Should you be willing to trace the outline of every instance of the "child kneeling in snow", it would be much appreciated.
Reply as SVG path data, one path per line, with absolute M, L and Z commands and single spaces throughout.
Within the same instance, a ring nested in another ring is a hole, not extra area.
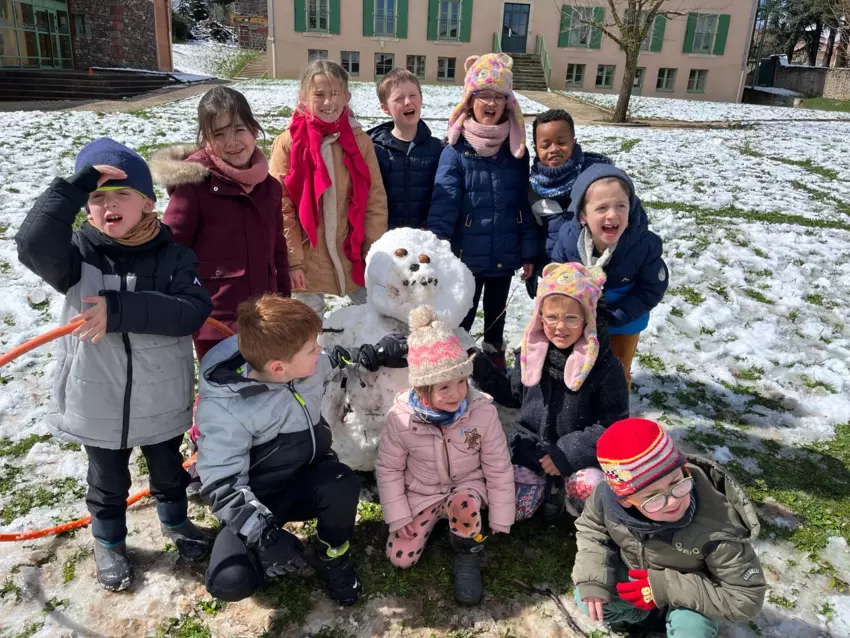
M 200 371 L 197 419 L 200 431 L 197 467 L 202 482 L 201 495 L 224 525 L 215 542 L 206 578 L 206 587 L 214 597 L 229 601 L 243 600 L 261 587 L 266 576 L 278 576 L 303 566 L 305 559 L 314 565 L 324 579 L 329 596 L 340 604 L 354 604 L 362 592 L 349 549 L 359 495 L 359 480 L 349 467 L 339 462 L 331 446 L 331 431 L 320 412 L 324 384 L 334 370 L 355 361 L 372 372 L 382 365 L 401 365 L 407 349 L 402 335 L 388 335 L 376 346 L 364 345 L 354 353 L 337 346 L 330 352 L 323 352 L 316 340 L 323 326 L 317 314 L 302 302 L 270 294 L 241 304 L 237 313 L 238 334 L 218 344 L 204 357 Z M 308 554 L 297 537 L 282 528 L 284 522 L 308 520 L 318 518 L 317 531 Z
M 421 306 L 411 311 L 409 319 L 409 378 L 411 389 L 399 395 L 389 413 L 378 451 L 376 474 L 381 504 L 390 530 L 386 551 L 393 565 L 406 569 L 417 562 L 436 523 L 442 518 L 449 518 L 454 572 L 454 597 L 459 604 L 477 604 L 483 595 L 479 562 L 485 539 L 480 512 L 484 505 L 489 506 L 489 524 L 492 532 L 508 533 L 514 520 L 514 478 L 505 436 L 491 397 L 468 390 L 468 378 L 472 371 L 472 362 L 456 338 L 437 317 L 431 306 Z
M 15 237 L 20 261 L 66 297 L 60 322 L 85 321 L 73 334 L 58 340 L 58 359 L 47 423 L 60 438 L 82 444 L 89 459 L 87 505 L 91 515 L 98 583 L 110 591 L 126 590 L 135 575 L 126 550 L 126 502 L 131 482 L 128 464 L 133 447 L 140 447 L 147 461 L 151 488 L 162 530 L 185 559 L 198 562 L 208 556 L 210 539 L 188 519 L 186 489 L 190 479 L 182 465 L 181 444 L 190 424 L 194 371 L 191 334 L 202 326 L 213 307 L 209 295 L 197 279 L 197 260 L 191 250 L 174 244 L 170 228 L 162 225 L 153 210 L 156 197 L 148 165 L 136 152 L 106 137 L 85 146 L 76 158 L 76 174 L 68 180 L 57 178 L 33 206 Z M 72 225 L 84 205 L 89 216 L 76 232 Z
M 573 575 L 576 602 L 591 619 L 610 623 L 615 630 L 650 629 L 666 623 L 667 637 L 713 638 L 717 633 L 716 620 L 747 623 L 761 611 L 766 589 L 760 563 L 751 543 L 758 536 L 759 524 L 755 510 L 740 486 L 717 463 L 696 457 L 686 459 L 659 425 L 645 419 L 627 419 L 614 424 L 600 437 L 596 451 L 607 482 L 598 484 L 576 524 L 577 552 Z

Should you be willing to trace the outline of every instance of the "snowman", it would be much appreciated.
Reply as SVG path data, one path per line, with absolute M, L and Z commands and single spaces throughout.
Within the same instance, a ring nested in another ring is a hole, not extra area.
M 409 334 L 408 315 L 414 307 L 425 304 L 431 306 L 445 325 L 452 328 L 463 346 L 468 349 L 475 345 L 469 334 L 459 326 L 471 307 L 475 288 L 474 276 L 452 252 L 449 242 L 439 239 L 431 232 L 401 227 L 388 232 L 372 245 L 366 259 L 365 281 L 368 303 L 343 308 L 334 312 L 325 319 L 320 344 L 326 349 L 338 345 L 349 347 L 376 343 L 389 333 Z M 360 368 L 347 371 L 329 383 L 323 397 L 322 412 L 333 431 L 333 446 L 340 459 L 354 470 L 372 471 L 387 413 L 398 393 L 408 388 L 408 369 L 381 368 L 376 373 Z

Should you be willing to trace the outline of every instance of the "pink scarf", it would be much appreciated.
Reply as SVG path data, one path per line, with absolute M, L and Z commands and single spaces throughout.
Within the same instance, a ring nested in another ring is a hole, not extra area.
M 254 151 L 251 157 L 249 167 L 242 169 L 233 166 L 211 152 L 208 146 L 205 150 L 206 154 L 222 174 L 243 188 L 246 193 L 250 193 L 254 187 L 264 181 L 269 174 L 268 160 L 263 152 L 259 147 L 255 147 Z
M 490 157 L 495 156 L 510 134 L 511 126 L 511 121 L 506 121 L 501 124 L 493 125 L 483 125 L 471 118 L 463 122 L 463 131 L 464 137 L 467 141 L 474 149 L 479 156 L 486 157 Z

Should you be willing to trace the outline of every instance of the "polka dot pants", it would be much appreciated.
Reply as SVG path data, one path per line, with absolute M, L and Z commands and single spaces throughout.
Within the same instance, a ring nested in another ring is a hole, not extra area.
M 415 515 L 412 522 L 414 530 L 411 538 L 403 538 L 400 530 L 390 534 L 387 542 L 386 553 L 392 564 L 401 568 L 408 568 L 417 563 L 436 523 L 443 518 L 447 518 L 452 533 L 465 538 L 474 537 L 481 533 L 481 500 L 473 491 L 461 490 L 452 494 L 443 502 L 432 505 Z

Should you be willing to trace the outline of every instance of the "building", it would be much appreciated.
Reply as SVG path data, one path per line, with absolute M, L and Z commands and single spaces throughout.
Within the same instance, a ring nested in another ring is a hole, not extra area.
M 621 83 L 625 59 L 618 45 L 598 31 L 580 23 L 579 15 L 610 18 L 606 0 L 530 0 L 511 2 L 496 0 L 269 0 L 269 77 L 294 78 L 313 57 L 326 57 L 340 61 L 356 80 L 371 81 L 396 66 L 407 67 L 427 83 L 462 83 L 466 57 L 500 48 L 508 54 L 539 54 L 545 47 L 551 65 L 550 88 L 617 93 Z M 742 94 L 749 46 L 758 0 L 675 0 L 670 8 L 688 14 L 676 19 L 658 18 L 641 54 L 634 92 L 642 95 L 730 101 L 739 101 Z
M 173 67 L 171 49 L 171 0 L 0 0 L 0 68 L 40 68 L 83 69 L 94 66 L 171 71 Z

